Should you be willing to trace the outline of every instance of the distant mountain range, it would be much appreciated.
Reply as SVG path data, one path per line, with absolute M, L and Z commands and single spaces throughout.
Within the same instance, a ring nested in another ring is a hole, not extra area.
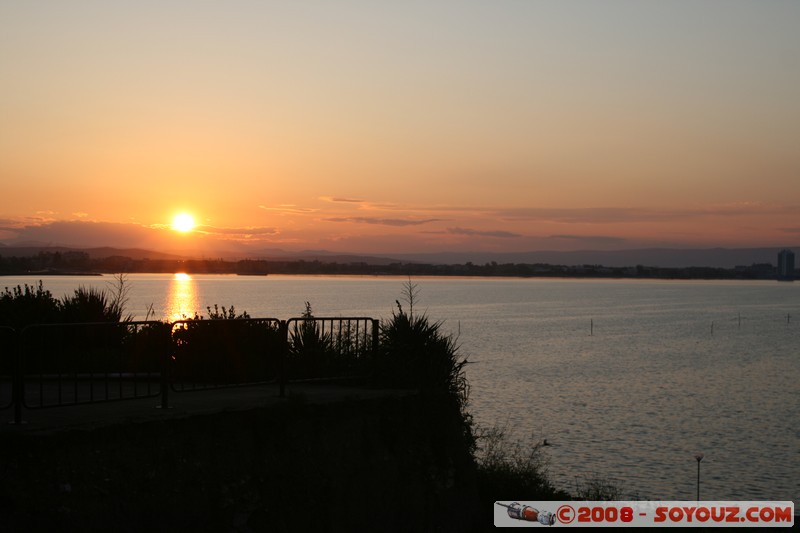
M 562 265 L 601 265 L 610 267 L 643 266 L 670 268 L 701 267 L 728 268 L 764 263 L 777 264 L 777 255 L 781 248 L 737 248 L 681 249 L 652 248 L 642 249 L 607 251 L 588 250 L 582 251 L 550 251 L 495 253 L 491 252 L 453 252 L 379 255 L 335 253 L 323 250 L 289 251 L 278 249 L 262 249 L 236 253 L 224 252 L 211 256 L 207 252 L 203 258 L 220 258 L 228 260 L 251 259 L 282 261 L 318 261 L 332 263 L 365 263 L 375 265 L 384 265 L 394 263 L 464 264 L 468 262 L 480 265 L 493 262 L 501 264 L 514 263 Z M 200 257 L 138 249 L 119 249 L 111 247 L 83 248 L 52 246 L 31 243 L 23 246 L 7 246 L 0 244 L 0 257 L 27 257 L 43 252 L 85 252 L 93 259 L 115 256 L 123 256 L 138 260 L 144 259 L 161 260 L 200 259 Z M 786 248 L 800 251 L 800 246 L 787 246 Z
M 91 259 L 101 259 L 114 256 L 120 256 L 138 260 L 146 259 L 157 260 L 179 260 L 187 258 L 178 254 L 170 254 L 147 250 L 131 248 L 121 249 L 110 247 L 82 248 L 62 246 L 57 246 L 41 245 L 33 243 L 20 246 L 7 246 L 0 243 L 0 256 L 7 257 L 28 257 L 37 255 L 41 252 L 54 253 L 61 253 L 78 252 L 87 253 Z

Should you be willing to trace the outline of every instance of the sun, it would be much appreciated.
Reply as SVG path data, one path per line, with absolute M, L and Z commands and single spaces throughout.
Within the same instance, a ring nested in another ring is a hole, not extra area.
M 196 226 L 195 221 L 193 216 L 187 213 L 179 213 L 174 216 L 172 223 L 172 229 L 179 232 L 183 233 L 187 233 L 193 230 Z

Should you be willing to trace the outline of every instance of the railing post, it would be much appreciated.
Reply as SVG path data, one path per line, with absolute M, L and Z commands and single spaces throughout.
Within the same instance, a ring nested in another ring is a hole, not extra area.
M 163 345 L 163 350 L 161 358 L 161 378 L 160 382 L 161 404 L 155 407 L 161 409 L 169 409 L 169 389 L 170 385 L 169 380 L 169 364 L 172 353 L 172 332 L 175 324 L 170 324 L 169 334 L 162 339 Z
M 157 408 L 165 409 L 169 409 L 169 382 L 167 372 L 168 374 L 168 364 L 169 354 L 167 353 L 162 359 L 162 363 L 161 382 L 160 386 L 161 398 L 161 403 Z
M 14 424 L 19 425 L 23 423 L 22 416 L 23 390 L 24 381 L 23 374 L 21 333 L 15 332 L 15 340 L 14 359 L 12 383 L 12 399 L 14 407 Z
M 288 322 L 285 320 L 281 320 L 279 324 L 280 335 L 282 339 L 279 357 L 278 379 L 279 383 L 279 395 L 281 398 L 285 397 L 285 391 L 287 379 L 286 372 L 286 360 L 288 352 L 289 341 L 288 337 Z
M 372 334 L 373 336 L 372 341 L 373 341 L 372 352 L 373 360 L 377 355 L 379 347 L 379 319 L 372 319 Z

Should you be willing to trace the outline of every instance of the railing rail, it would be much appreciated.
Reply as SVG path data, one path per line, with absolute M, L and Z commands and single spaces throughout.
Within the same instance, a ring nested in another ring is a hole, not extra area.
M 132 399 L 161 397 L 160 407 L 169 407 L 169 392 L 176 393 L 274 383 L 279 384 L 279 395 L 284 396 L 287 383 L 298 381 L 348 379 L 367 374 L 379 341 L 379 321 L 369 317 L 298 317 L 285 320 L 273 318 L 221 319 L 190 319 L 171 322 L 151 321 L 29 325 L 18 331 L 9 327 L 0 327 L 0 410 L 14 408 L 14 423 L 22 423 L 22 407 L 29 410 Z

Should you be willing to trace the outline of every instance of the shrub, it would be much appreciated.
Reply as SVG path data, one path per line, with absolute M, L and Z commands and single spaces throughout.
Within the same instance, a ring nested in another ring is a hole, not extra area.
M 65 323 L 100 322 L 127 322 L 131 321 L 130 315 L 123 318 L 123 310 L 121 302 L 109 296 L 104 290 L 94 288 L 78 287 L 72 296 L 64 296 L 60 302 L 59 321 Z
M 544 443 L 535 441 L 532 435 L 530 441 L 524 442 L 513 438 L 513 433 L 506 427 L 495 426 L 491 428 L 477 431 L 475 456 L 478 469 L 479 488 L 483 497 L 496 499 L 509 498 L 520 500 L 536 500 L 571 499 L 570 495 L 555 488 L 548 477 L 548 467 L 544 452 Z
M 133 317 L 124 314 L 124 307 L 127 300 L 127 292 L 126 279 L 120 275 L 110 293 L 101 289 L 80 287 L 70 296 L 64 296 L 61 300 L 54 298 L 50 290 L 44 290 L 42 280 L 36 285 L 17 286 L 10 290 L 7 286 L 2 294 L 0 292 L 0 325 L 21 328 L 33 324 L 101 322 L 130 322 Z
M 41 280 L 38 285 L 32 286 L 27 285 L 14 287 L 11 291 L 7 286 L 0 296 L 0 325 L 16 328 L 21 328 L 27 325 L 39 323 L 49 323 L 58 321 L 60 306 L 59 301 L 53 297 L 50 291 L 44 289 Z
M 335 372 L 335 361 L 336 353 L 332 332 L 323 332 L 315 319 L 310 302 L 306 302 L 304 310 L 299 321 L 295 321 L 289 333 L 287 371 L 290 378 L 303 378 L 328 377 Z
M 409 311 L 404 311 L 400 302 L 396 301 L 397 309 L 389 320 L 381 323 L 379 355 L 376 362 L 378 378 L 382 382 L 390 385 L 418 389 L 423 395 L 448 397 L 464 413 L 468 400 L 469 386 L 465 373 L 465 366 L 469 363 L 460 357 L 458 344 L 454 336 L 442 331 L 442 322 L 429 320 L 426 314 L 414 315 L 414 306 L 417 293 L 417 286 L 409 281 L 404 289 Z
M 26 371 L 53 372 L 77 371 L 84 372 L 103 372 L 123 368 L 127 356 L 120 348 L 123 342 L 133 334 L 128 324 L 132 319 L 130 315 L 123 316 L 127 290 L 125 276 L 119 275 L 114 292 L 110 294 L 103 290 L 81 287 L 74 291 L 73 295 L 57 299 L 48 291 L 44 289 L 41 281 L 35 286 L 16 287 L 12 290 L 6 289 L 0 296 L 0 324 L 26 331 L 20 339 L 25 352 L 24 363 Z M 60 326 L 55 324 L 90 323 L 103 323 L 98 325 Z M 44 325 L 40 328 L 24 330 L 32 325 Z
M 290 333 L 289 344 L 289 353 L 295 355 L 302 355 L 308 357 L 321 357 L 333 351 L 333 341 L 331 332 L 323 333 L 314 317 L 311 304 L 306 301 L 304 311 L 301 316 L 301 320 L 294 323 L 293 329 Z
M 579 480 L 576 476 L 575 481 L 576 485 L 574 497 L 578 500 L 595 501 L 614 501 L 623 499 L 623 490 L 622 486 L 615 482 L 598 476 L 599 475 L 592 475 Z M 637 497 L 635 499 L 642 499 Z
M 126 355 L 127 364 L 126 368 L 133 372 L 159 373 L 163 370 L 164 359 L 172 350 L 172 324 L 168 322 L 155 321 L 150 323 L 144 324 L 137 328 L 132 326 L 123 340 L 123 351 Z
M 277 360 L 280 348 L 280 337 L 278 325 L 250 319 L 248 312 L 237 313 L 234 307 L 226 308 L 215 305 L 207 308 L 209 320 L 198 314 L 176 326 L 173 335 L 175 350 L 175 374 L 178 380 L 209 384 L 230 384 L 265 381 L 276 377 Z
M 381 323 L 379 348 L 375 360 L 375 377 L 378 384 L 417 390 L 429 413 L 435 413 L 434 418 L 440 421 L 440 426 L 455 424 L 466 449 L 472 452 L 475 444 L 472 428 L 472 417 L 466 410 L 469 393 L 469 386 L 465 373 L 466 359 L 461 358 L 456 338 L 442 331 L 442 322 L 430 321 L 425 314 L 414 315 L 414 306 L 418 287 L 409 280 L 404 288 L 408 313 L 397 300 L 397 309 L 391 318 Z M 438 434 L 444 428 L 431 428 L 432 434 Z

